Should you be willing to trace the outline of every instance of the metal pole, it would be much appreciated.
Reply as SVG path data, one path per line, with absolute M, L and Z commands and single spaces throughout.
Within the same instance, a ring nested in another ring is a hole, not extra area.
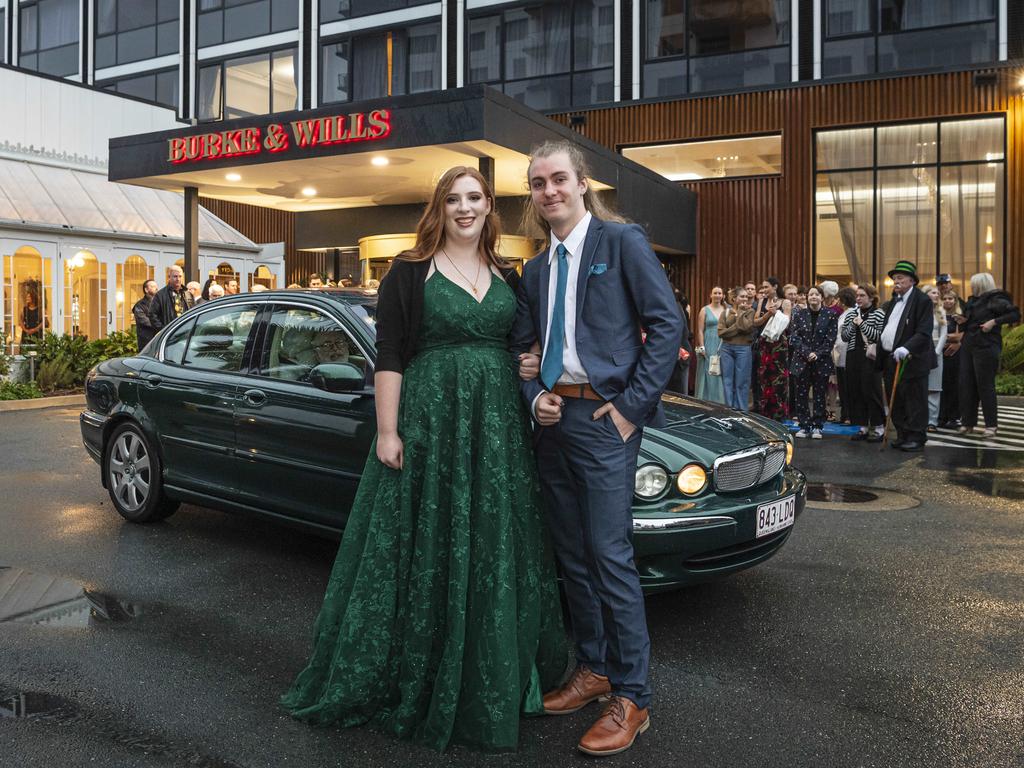
M 200 280 L 198 259 L 199 253 L 199 224 L 198 203 L 199 193 L 197 187 L 184 187 L 184 263 L 185 283 L 196 280 Z

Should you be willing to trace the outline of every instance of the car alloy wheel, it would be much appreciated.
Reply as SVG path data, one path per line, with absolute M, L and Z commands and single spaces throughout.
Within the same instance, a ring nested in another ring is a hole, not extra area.
M 150 523 L 164 519 L 175 512 L 181 502 L 167 497 L 163 491 L 160 456 L 137 424 L 130 422 L 123 422 L 116 426 L 108 439 L 104 453 L 104 475 L 109 494 L 115 508 L 122 517 L 134 523 Z
M 151 491 L 151 464 L 148 450 L 143 440 L 132 431 L 126 430 L 118 436 L 111 449 L 109 464 L 109 479 L 111 491 L 126 511 L 135 512 L 145 505 Z

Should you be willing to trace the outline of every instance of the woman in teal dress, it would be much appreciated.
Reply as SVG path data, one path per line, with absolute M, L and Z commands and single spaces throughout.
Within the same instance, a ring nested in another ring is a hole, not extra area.
M 380 286 L 377 327 L 378 351 L 375 379 L 378 434 L 364 471 L 315 628 L 312 657 L 281 701 L 295 717 L 317 725 L 351 726 L 365 724 L 440 750 L 455 742 L 489 750 L 516 748 L 520 715 L 542 713 L 542 693 L 558 683 L 569 661 L 553 561 L 546 535 L 525 407 L 519 394 L 517 367 L 505 343 L 515 314 L 517 274 L 494 250 L 499 231 L 490 188 L 476 169 L 457 167 L 445 172 L 418 226 L 416 247 L 400 255 Z
M 696 377 L 695 397 L 701 399 L 725 404 L 724 388 L 721 375 L 712 375 L 709 370 L 712 357 L 718 358 L 721 342 L 718 333 L 718 322 L 725 308 L 723 303 L 724 293 L 720 287 L 716 286 L 712 289 L 709 304 L 705 305 L 698 316 L 696 327 L 696 350 L 698 361 Z

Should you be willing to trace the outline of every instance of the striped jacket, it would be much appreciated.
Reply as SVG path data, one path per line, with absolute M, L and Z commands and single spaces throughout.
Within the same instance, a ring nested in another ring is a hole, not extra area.
M 841 329 L 841 337 L 848 345 L 848 350 L 865 349 L 865 338 L 868 344 L 878 342 L 884 329 L 885 313 L 880 307 L 866 311 L 858 308 L 858 312 L 864 320 L 860 327 L 860 333 L 856 333 L 858 329 L 853 321 L 856 313 L 851 313 L 846 316 Z

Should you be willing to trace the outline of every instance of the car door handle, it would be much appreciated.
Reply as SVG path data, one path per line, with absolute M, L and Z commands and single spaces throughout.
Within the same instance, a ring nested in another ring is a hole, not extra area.
M 267 396 L 265 392 L 256 389 L 252 389 L 244 392 L 242 396 L 243 401 L 252 406 L 260 406 L 266 402 Z
M 154 388 L 160 385 L 163 381 L 162 377 L 155 375 L 151 375 L 146 377 L 146 382 L 148 386 Z

